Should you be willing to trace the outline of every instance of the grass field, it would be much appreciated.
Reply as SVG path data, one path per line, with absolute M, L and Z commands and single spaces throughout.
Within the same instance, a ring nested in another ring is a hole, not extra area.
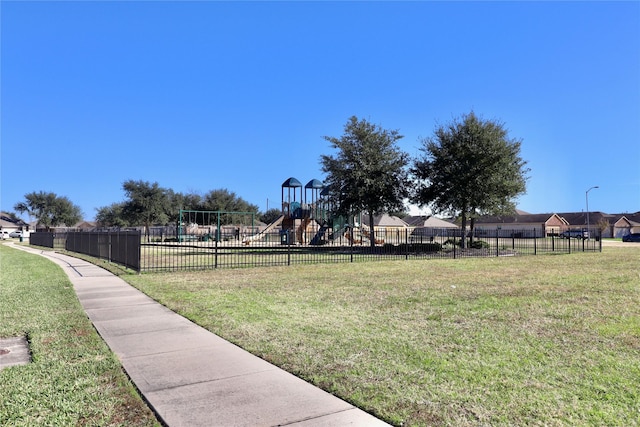
M 0 245 L 0 337 L 27 336 L 32 354 L 32 363 L 0 370 L 0 426 L 152 426 L 159 425 L 155 417 L 133 388 L 116 358 L 97 334 L 80 305 L 70 282 L 59 267 L 44 258 Z
M 640 424 L 640 248 L 607 248 L 601 253 L 477 259 L 403 261 L 314 265 L 134 275 L 123 278 L 172 309 L 246 349 L 396 425 L 410 426 L 545 425 L 631 426 Z

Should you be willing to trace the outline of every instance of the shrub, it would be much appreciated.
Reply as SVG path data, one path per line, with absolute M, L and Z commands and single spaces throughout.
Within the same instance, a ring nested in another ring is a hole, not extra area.
M 428 243 L 412 244 L 412 250 L 416 252 L 426 253 L 437 252 L 438 252 L 442 250 L 442 245 L 436 242 L 432 242 Z
M 475 240 L 467 246 L 468 248 L 477 249 L 485 249 L 490 247 L 489 243 L 485 241 L 479 240 Z M 454 239 L 449 239 L 444 242 L 444 245 L 454 245 L 460 247 L 462 246 L 462 239 L 452 240 Z
M 485 241 L 479 240 L 474 240 L 472 244 L 469 245 L 470 248 L 477 249 L 485 249 L 490 247 L 489 243 Z

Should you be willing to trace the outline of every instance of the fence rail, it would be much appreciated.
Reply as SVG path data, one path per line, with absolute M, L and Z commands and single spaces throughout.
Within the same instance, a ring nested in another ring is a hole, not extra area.
M 254 235 L 222 234 L 216 239 L 195 236 L 178 241 L 172 238 L 157 239 L 149 238 L 151 242 L 141 243 L 141 271 L 199 270 L 203 269 L 324 263 L 354 262 L 380 260 L 446 258 L 521 256 L 551 253 L 563 253 L 597 251 L 602 251 L 600 235 L 594 229 L 589 239 L 566 239 L 559 236 L 537 236 L 535 230 L 499 229 L 491 231 L 483 230 L 480 236 L 465 236 L 465 248 L 461 247 L 461 231 L 445 229 L 430 229 L 429 233 L 415 234 L 410 229 L 376 229 L 373 246 L 369 234 L 351 230 L 318 238 L 319 231 L 308 233 L 275 231 Z
M 33 245 L 63 248 L 118 263 L 139 272 L 190 270 L 324 263 L 357 262 L 379 260 L 484 257 L 498 257 L 597 251 L 603 250 L 600 235 L 597 230 L 591 230 L 587 238 L 563 238 L 557 235 L 537 236 L 535 231 L 512 229 L 483 230 L 475 236 L 463 236 L 459 230 L 441 229 L 430 229 L 417 233 L 408 229 L 388 229 L 376 229 L 374 238 L 367 233 L 350 229 L 333 235 L 322 229 L 313 232 L 305 233 L 294 230 L 249 234 L 242 234 L 235 231 L 216 233 L 213 238 L 210 234 L 189 236 L 155 235 L 144 235 L 138 231 L 104 232 L 32 233 L 30 240 Z M 465 246 L 460 244 L 464 238 Z
M 30 233 L 30 244 L 57 249 L 64 249 L 73 252 L 84 254 L 116 263 L 140 272 L 140 255 L 141 233 L 137 231 L 109 231 L 105 232 L 70 232 L 58 233 L 42 232 Z

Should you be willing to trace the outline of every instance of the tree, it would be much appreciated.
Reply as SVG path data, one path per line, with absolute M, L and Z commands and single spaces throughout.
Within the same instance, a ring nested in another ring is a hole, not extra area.
M 262 215 L 261 215 L 259 219 L 266 224 L 270 224 L 274 222 L 276 220 L 282 215 L 282 211 L 276 208 L 272 208 L 268 210 Z
M 124 203 L 114 203 L 108 206 L 97 208 L 96 221 L 99 226 L 106 227 L 125 227 L 130 225 L 126 220 L 123 215 Z
M 462 229 L 466 231 L 467 219 L 471 218 L 471 235 L 473 236 L 474 220 L 477 215 L 490 214 L 495 215 L 511 213 L 515 211 L 514 199 L 526 191 L 527 172 L 526 163 L 520 156 L 521 141 L 509 138 L 503 123 L 492 121 L 483 121 L 472 112 L 449 124 L 437 127 L 433 137 L 423 139 L 421 150 L 424 154 L 414 161 L 412 170 L 416 183 L 413 201 L 421 206 L 428 205 L 437 213 L 446 213 L 460 216 L 462 221 Z M 465 239 L 461 241 L 464 248 Z
M 150 226 L 154 224 L 167 224 L 169 217 L 167 213 L 170 209 L 170 201 L 167 190 L 159 186 L 157 182 L 151 183 L 144 181 L 139 181 L 129 180 L 123 183 L 123 189 L 128 200 L 123 203 L 122 212 L 122 218 L 128 223 L 132 225 L 144 225 L 147 239 L 149 239 Z
M 232 215 L 230 212 L 244 212 L 257 213 L 259 209 L 257 205 L 251 204 L 227 189 L 212 190 L 205 194 L 203 198 L 202 205 L 203 210 L 226 212 L 220 215 L 221 224 L 233 224 L 242 223 L 248 225 L 251 223 L 250 218 L 245 216 Z
M 336 215 L 350 215 L 357 212 L 368 212 L 370 221 L 371 246 L 375 246 L 374 216 L 388 211 L 403 210 L 405 200 L 408 195 L 407 176 L 408 155 L 396 147 L 396 142 L 402 137 L 397 130 L 386 130 L 354 116 L 349 119 L 344 128 L 344 135 L 339 138 L 324 136 L 333 148 L 339 150 L 335 156 L 321 155 L 322 170 L 327 174 L 325 182 Z
M 36 218 L 39 225 L 43 226 L 48 230 L 56 226 L 63 225 L 72 226 L 77 223 L 82 219 L 82 213 L 80 208 L 72 203 L 67 197 L 59 196 L 52 192 L 45 192 L 42 191 L 29 193 L 25 195 L 25 201 L 17 203 L 13 208 L 20 213 L 25 213 Z
M 216 189 L 218 190 L 213 190 L 204 195 L 203 200 L 203 206 L 204 210 L 234 212 L 256 212 L 259 210 L 258 206 L 249 203 L 234 193 L 226 189 Z

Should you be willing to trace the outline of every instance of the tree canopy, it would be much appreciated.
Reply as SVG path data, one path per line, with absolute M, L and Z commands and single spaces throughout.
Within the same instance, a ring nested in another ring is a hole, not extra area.
M 375 215 L 389 211 L 403 210 L 405 200 L 408 195 L 408 176 L 406 168 L 409 161 L 408 155 L 398 148 L 396 144 L 402 137 L 397 130 L 387 130 L 354 116 L 349 119 L 344 127 L 344 134 L 339 138 L 327 136 L 324 137 L 337 152 L 334 156 L 328 155 L 321 155 L 322 170 L 326 175 L 325 183 L 336 214 L 347 215 L 357 212 L 368 212 L 370 220 L 371 243 L 373 247 L 375 240 L 373 223 Z
M 82 218 L 82 213 L 80 208 L 74 204 L 66 196 L 59 196 L 52 192 L 32 192 L 25 195 L 25 201 L 17 203 L 13 208 L 20 213 L 25 213 L 36 218 L 40 226 L 44 226 L 47 230 L 60 225 L 72 226 L 79 222 Z
M 179 209 L 188 210 L 238 212 L 258 212 L 258 207 L 245 201 L 234 193 L 226 189 L 211 190 L 203 196 L 194 192 L 185 194 L 161 187 L 157 182 L 152 182 L 128 180 L 122 184 L 127 200 L 97 209 L 96 220 L 103 226 L 110 226 L 121 227 L 143 225 L 148 229 L 152 225 L 175 223 L 178 219 Z M 232 220 L 231 216 L 224 216 L 223 222 Z
M 472 232 L 476 215 L 513 213 L 515 209 L 514 199 L 525 192 L 528 169 L 525 162 L 520 156 L 521 141 L 509 137 L 503 123 L 480 119 L 472 112 L 448 124 L 437 127 L 432 137 L 423 139 L 421 150 L 424 154 L 414 161 L 412 172 L 416 180 L 413 201 L 423 206 L 428 205 L 436 212 L 460 215 L 462 222 L 462 230 L 466 228 L 467 218 L 471 219 Z
M 159 224 L 166 224 L 169 218 L 167 212 L 169 205 L 169 194 L 167 189 L 161 188 L 157 182 L 152 183 L 145 181 L 140 181 L 128 180 L 123 183 L 123 189 L 128 200 L 124 204 L 122 210 L 122 216 L 131 224 L 139 224 L 144 225 L 148 234 L 150 225 Z

